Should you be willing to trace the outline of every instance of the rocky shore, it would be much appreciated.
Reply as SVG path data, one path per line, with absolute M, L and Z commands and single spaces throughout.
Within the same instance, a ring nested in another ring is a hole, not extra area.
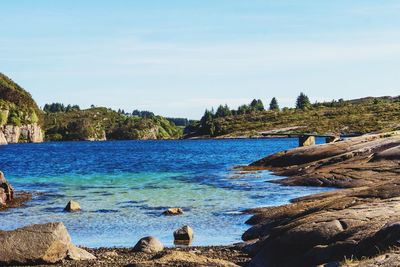
M 329 263 L 346 266 L 351 258 L 351 266 L 371 264 L 385 266 L 398 266 L 397 260 L 399 256 L 397 248 L 400 237 L 400 183 L 398 179 L 400 172 L 400 137 L 397 132 L 385 134 L 367 135 L 329 144 L 298 148 L 269 156 L 250 165 L 246 170 L 263 169 L 271 170 L 276 174 L 289 177 L 274 182 L 286 185 L 323 186 L 338 187 L 343 189 L 296 199 L 289 205 L 248 210 L 255 215 L 247 221 L 254 226 L 244 233 L 242 238 L 249 243 L 243 248 L 253 257 L 250 266 L 313 266 Z
M 58 266 L 257 266 L 316 266 L 320 265 L 333 266 L 399 266 L 400 254 L 399 242 L 400 236 L 400 183 L 398 179 L 400 172 L 400 136 L 398 132 L 368 135 L 339 141 L 335 143 L 298 148 L 269 156 L 243 168 L 245 170 L 269 170 L 286 178 L 274 181 L 283 185 L 320 186 L 335 187 L 339 189 L 328 192 L 295 199 L 289 204 L 281 206 L 252 209 L 246 212 L 254 215 L 246 222 L 253 226 L 242 235 L 244 243 L 222 247 L 186 247 L 166 248 L 149 237 L 143 244 L 156 244 L 156 249 L 148 249 L 147 253 L 138 251 L 134 247 L 121 249 L 105 248 L 95 249 L 77 248 L 71 244 L 68 234 L 60 224 L 51 224 L 46 226 L 63 233 L 61 245 L 52 239 L 46 243 L 49 247 L 34 260 L 18 261 L 27 264 L 54 263 Z M 3 198 L 8 206 L 13 201 L 11 187 L 2 176 Z M 7 251 L 5 237 L 15 235 L 14 231 L 8 232 L 0 231 L 0 260 L 4 258 L 1 252 Z M 53 261 L 44 261 L 48 255 L 61 257 Z M 9 252 L 14 253 L 10 246 Z
M 79 261 L 63 260 L 54 266 L 77 267 L 89 267 L 112 266 L 121 267 L 125 266 L 134 267 L 185 267 L 231 267 L 246 266 L 250 260 L 249 256 L 234 247 L 224 246 L 218 246 L 214 247 L 193 247 L 171 248 L 167 248 L 160 252 L 151 253 L 137 252 L 133 251 L 132 248 L 106 248 L 92 249 L 86 248 L 84 249 L 95 256 L 97 260 L 85 261 Z M 50 266 L 48 265 L 38 265 L 41 267 Z

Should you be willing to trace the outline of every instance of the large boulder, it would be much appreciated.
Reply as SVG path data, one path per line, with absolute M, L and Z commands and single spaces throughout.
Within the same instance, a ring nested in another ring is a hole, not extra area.
M 0 265 L 20 265 L 57 263 L 64 259 L 79 260 L 87 260 L 96 259 L 93 255 L 81 249 L 74 246 L 71 242 L 70 236 L 64 224 L 60 222 L 54 222 L 52 223 L 31 225 L 11 231 L 0 231 Z
M 7 204 L 7 202 L 11 201 L 14 197 L 14 192 L 13 188 L 10 183 L 6 180 L 4 175 L 3 172 L 0 171 L 0 207 L 8 205 Z
M 133 250 L 136 252 L 155 253 L 162 251 L 163 251 L 164 247 L 164 246 L 157 238 L 150 236 L 149 237 L 145 237 L 139 240 L 137 244 L 135 246 Z

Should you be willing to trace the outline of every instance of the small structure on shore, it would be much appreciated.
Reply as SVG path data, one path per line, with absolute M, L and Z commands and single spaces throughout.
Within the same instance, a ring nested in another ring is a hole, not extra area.
M 263 132 L 259 133 L 263 136 L 268 137 L 275 137 L 273 136 L 280 137 L 298 137 L 299 141 L 299 147 L 315 145 L 316 143 L 316 138 L 320 137 L 321 138 L 325 138 L 326 143 L 331 143 L 336 142 L 340 140 L 340 136 L 339 135 L 327 134 L 321 134 L 301 133 L 287 133 L 267 132 Z

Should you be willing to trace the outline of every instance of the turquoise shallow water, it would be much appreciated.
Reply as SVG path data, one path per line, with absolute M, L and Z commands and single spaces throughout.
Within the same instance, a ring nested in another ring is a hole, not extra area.
M 240 241 L 241 234 L 249 227 L 244 224 L 248 216 L 240 212 L 247 208 L 284 204 L 293 198 L 327 190 L 322 188 L 288 187 L 266 182 L 276 178 L 269 171 L 244 173 L 233 169 L 236 165 L 247 164 L 269 154 L 297 146 L 297 139 L 263 139 L 257 140 L 242 139 L 236 140 L 149 141 L 91 142 L 48 143 L 1 146 L 0 151 L 0 170 L 4 171 L 8 179 L 17 189 L 39 192 L 25 207 L 6 211 L 0 214 L 1 230 L 13 229 L 27 224 L 60 221 L 64 222 L 76 244 L 92 247 L 111 246 L 133 246 L 137 240 L 146 235 L 154 235 L 169 246 L 173 245 L 173 231 L 186 223 L 191 225 L 195 232 L 194 245 L 222 245 Z M 63 208 L 70 199 L 78 200 L 83 208 L 82 213 L 63 213 Z M 185 215 L 174 217 L 165 217 L 160 214 L 168 207 L 182 207 L 185 211 Z

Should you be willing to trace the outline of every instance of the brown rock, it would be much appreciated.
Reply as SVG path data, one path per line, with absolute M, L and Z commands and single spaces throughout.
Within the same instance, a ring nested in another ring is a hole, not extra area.
M 398 178 L 400 174 L 400 137 L 396 133 L 386 134 L 368 135 L 330 144 L 298 148 L 272 155 L 252 164 L 251 168 L 255 167 L 273 170 L 278 174 L 290 177 L 275 182 L 290 185 L 310 185 L 348 187 L 352 188 L 333 191 L 295 199 L 292 204 L 275 207 L 260 208 L 249 211 L 256 214 L 247 222 L 253 225 L 243 236 L 244 240 L 259 240 L 244 247 L 253 257 L 250 266 L 314 266 L 326 263 L 341 262 L 346 258 L 354 258 L 373 257 L 397 245 L 400 238 L 400 182 Z
M 0 145 L 4 145 L 8 144 L 7 140 L 2 130 L 2 126 L 0 129 Z
M 81 209 L 81 208 L 78 202 L 74 201 L 75 200 L 70 200 L 67 205 L 64 209 L 65 211 L 69 212 L 73 212 L 80 211 Z
M 85 250 L 72 245 L 70 246 L 69 247 L 69 251 L 68 249 L 66 259 L 78 261 L 83 260 L 93 260 L 97 258 L 90 253 Z
M 64 259 L 68 258 L 76 260 L 83 260 L 94 259 L 94 256 L 84 250 L 77 248 L 71 243 L 71 239 L 63 223 L 50 223 L 38 225 L 33 225 L 17 229 L 13 231 L 0 231 L 0 263 L 5 264 L 21 264 L 44 263 L 56 263 Z
M 139 263 L 138 266 L 185 266 L 208 267 L 239 267 L 235 264 L 226 260 L 219 259 L 215 259 L 199 255 L 196 254 L 198 253 L 179 251 L 168 251 L 159 257 L 151 261 Z
M 135 246 L 133 250 L 137 252 L 154 253 L 158 252 L 163 251 L 164 247 L 164 246 L 157 238 L 150 236 L 149 237 L 145 237 L 139 240 L 137 244 Z
M 163 212 L 163 215 L 170 216 L 182 215 L 184 213 L 183 210 L 184 209 L 178 208 L 170 208 Z
M 193 229 L 189 226 L 186 225 L 181 228 L 175 231 L 174 233 L 174 237 L 175 243 L 182 243 L 182 244 L 186 243 L 190 244 L 190 243 L 193 239 L 194 236 Z
M 0 207 L 2 206 L 6 206 L 9 201 L 13 200 L 14 196 L 14 192 L 13 188 L 10 183 L 8 183 L 4 176 L 4 175 L 0 170 Z

